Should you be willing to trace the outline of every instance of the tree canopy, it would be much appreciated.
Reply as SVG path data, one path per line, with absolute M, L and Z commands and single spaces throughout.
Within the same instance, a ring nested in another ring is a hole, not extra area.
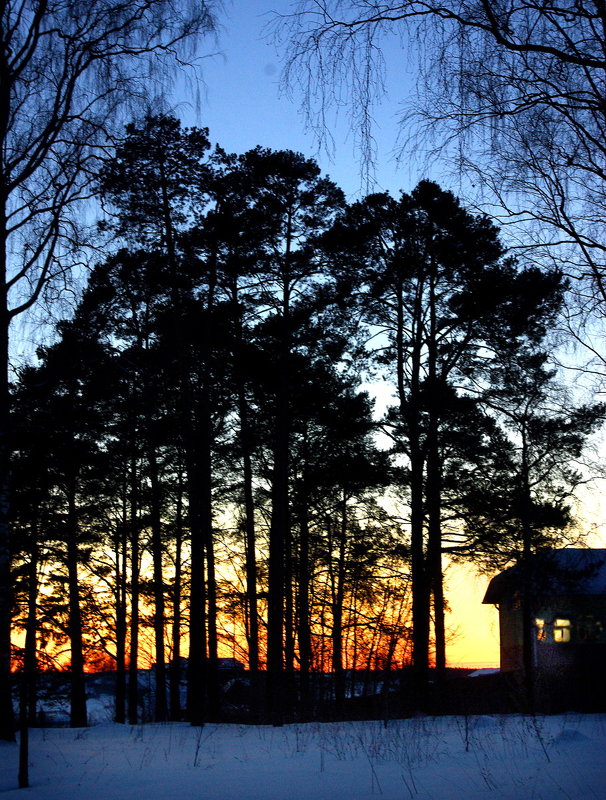
M 558 259 L 562 269 L 576 279 L 580 307 L 601 313 L 605 295 L 603 282 L 605 189 L 603 172 L 605 131 L 603 96 L 605 9 L 595 0 L 534 2 L 469 0 L 385 2 L 329 0 L 304 0 L 294 6 L 293 13 L 275 17 L 276 37 L 285 54 L 284 81 L 298 92 L 310 124 L 319 131 L 325 123 L 328 106 L 346 104 L 366 162 L 372 158 L 372 123 L 374 103 L 382 97 L 386 65 L 382 52 L 389 37 L 399 43 L 403 59 L 388 66 L 392 70 L 407 59 L 417 93 L 397 100 L 407 103 L 402 116 L 403 159 L 420 150 L 455 167 L 465 191 L 507 222 L 512 242 L 525 248 L 530 258 Z
M 279 724 L 293 714 L 311 715 L 318 697 L 318 674 L 332 672 L 334 701 L 341 710 L 350 692 L 346 670 L 388 670 L 413 663 L 423 690 L 434 650 L 438 669 L 447 663 L 443 554 L 500 566 L 564 540 L 573 523 L 569 500 L 579 479 L 575 465 L 604 414 L 601 405 L 558 410 L 554 375 L 544 351 L 548 332 L 561 310 L 565 282 L 560 271 L 518 261 L 508 253 L 493 222 L 466 209 L 454 195 L 428 180 L 398 197 L 374 193 L 351 205 L 312 160 L 293 152 L 257 148 L 240 155 L 210 149 L 206 130 L 184 128 L 172 116 L 147 116 L 130 125 L 99 173 L 98 182 L 115 251 L 98 260 L 72 319 L 58 325 L 55 344 L 44 347 L 14 385 L 15 531 L 12 556 L 17 582 L 15 621 L 29 632 L 21 663 L 41 662 L 41 642 L 53 641 L 70 653 L 73 725 L 84 721 L 83 668 L 105 660 L 116 667 L 116 720 L 136 722 L 141 716 L 137 667 L 147 659 L 155 664 L 154 719 L 219 720 L 225 708 L 219 672 L 220 653 L 236 653 L 250 668 L 249 714 Z M 393 387 L 394 405 L 377 415 L 364 385 L 379 376 Z M 184 651 L 187 655 L 187 704 L 181 698 Z M 380 445 L 379 429 L 387 434 L 391 446 Z

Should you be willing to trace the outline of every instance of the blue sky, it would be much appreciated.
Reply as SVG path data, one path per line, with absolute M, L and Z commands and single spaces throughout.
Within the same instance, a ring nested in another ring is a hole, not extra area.
M 361 192 L 360 168 L 355 153 L 354 136 L 348 129 L 344 115 L 334 120 L 330 130 L 335 140 L 336 153 L 332 161 L 325 153 L 320 152 L 311 132 L 306 132 L 303 117 L 299 110 L 300 98 L 290 99 L 280 92 L 281 59 L 274 47 L 264 36 L 264 29 L 271 18 L 271 12 L 287 13 L 291 4 L 286 0 L 234 0 L 228 3 L 220 17 L 221 31 L 216 45 L 209 41 L 203 45 L 206 52 L 218 51 L 204 59 L 203 73 L 206 86 L 198 109 L 192 100 L 176 105 L 175 112 L 185 123 L 209 127 L 211 140 L 219 143 L 230 152 L 243 152 L 257 145 L 279 149 L 292 149 L 317 158 L 324 172 L 328 173 L 352 200 Z M 409 79 L 401 70 L 391 70 L 392 91 L 376 111 L 375 137 L 377 142 L 377 190 L 410 190 L 422 176 L 407 167 L 398 167 L 394 154 L 398 130 L 399 93 Z M 396 41 L 386 47 L 394 57 L 398 57 L 399 45 Z

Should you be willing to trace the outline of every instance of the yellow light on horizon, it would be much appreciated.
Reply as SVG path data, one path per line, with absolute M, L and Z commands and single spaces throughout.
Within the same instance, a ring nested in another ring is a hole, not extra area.
M 450 609 L 446 617 L 447 628 L 450 633 L 450 639 L 447 643 L 447 666 L 486 668 L 499 666 L 499 637 L 498 614 L 494 606 L 482 603 L 489 580 L 487 576 L 477 574 L 471 565 L 449 564 L 445 572 L 446 595 Z

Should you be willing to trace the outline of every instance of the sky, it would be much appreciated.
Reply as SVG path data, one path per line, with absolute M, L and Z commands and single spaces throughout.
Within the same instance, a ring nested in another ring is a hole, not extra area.
M 267 37 L 267 28 L 274 12 L 288 13 L 292 4 L 286 0 L 226 0 L 217 41 L 206 43 L 203 65 L 204 88 L 198 102 L 186 93 L 175 95 L 174 113 L 187 125 L 208 126 L 211 140 L 230 152 L 241 153 L 258 145 L 275 149 L 292 149 L 316 159 L 321 167 L 345 192 L 350 201 L 364 193 L 360 165 L 355 149 L 355 140 L 343 115 L 331 119 L 334 152 L 332 158 L 320 149 L 311 131 L 306 130 L 299 97 L 289 98 L 280 88 L 281 56 Z M 409 58 L 403 53 L 399 40 L 385 41 L 384 55 L 387 63 L 386 95 L 375 108 L 376 174 L 375 191 L 410 191 L 420 179 L 428 177 L 439 182 L 443 188 L 458 191 L 449 180 L 446 167 L 436 163 L 428 167 L 410 158 L 401 164 L 397 158 L 402 100 L 414 90 L 415 79 Z M 488 581 L 486 576 L 478 577 L 471 568 L 453 567 L 447 571 L 446 582 L 451 610 L 448 619 L 453 635 L 448 654 L 451 665 L 498 665 L 498 622 L 496 609 L 481 603 Z M 606 536 L 600 532 L 591 540 L 594 546 L 606 547 Z
M 211 142 L 219 144 L 229 152 L 241 153 L 258 145 L 275 149 L 291 149 L 316 158 L 321 167 L 345 192 L 349 200 L 355 200 L 363 191 L 360 165 L 356 155 L 354 138 L 343 115 L 330 120 L 335 149 L 332 159 L 319 148 L 311 131 L 306 131 L 299 98 L 288 98 L 280 89 L 281 56 L 267 38 L 267 27 L 273 12 L 287 13 L 291 6 L 289 0 L 227 0 L 219 18 L 220 28 L 217 41 L 209 39 L 201 45 L 204 86 L 198 99 L 185 87 L 176 85 L 171 111 L 187 125 L 209 127 Z M 456 190 L 439 163 L 432 165 L 430 174 L 413 159 L 400 164 L 396 158 L 402 98 L 414 90 L 414 76 L 396 40 L 384 43 L 388 70 L 385 98 L 375 109 L 376 173 L 375 190 L 410 191 L 421 178 L 430 177 L 447 189 Z M 447 570 L 446 585 L 451 610 L 448 619 L 453 637 L 447 652 L 451 665 L 491 666 L 498 664 L 498 622 L 496 609 L 481 603 L 488 581 L 486 576 L 478 577 L 470 568 L 454 567 Z M 606 546 L 606 537 L 602 533 L 593 539 L 594 546 Z
M 168 102 L 170 112 L 181 119 L 184 125 L 209 128 L 211 142 L 220 144 L 227 152 L 242 153 L 258 145 L 274 149 L 292 149 L 317 160 L 322 170 L 342 188 L 351 202 L 364 194 L 360 163 L 356 154 L 354 137 L 343 116 L 331 119 L 331 133 L 334 139 L 334 152 L 331 158 L 319 148 L 312 133 L 306 130 L 299 99 L 287 97 L 280 89 L 281 57 L 267 37 L 267 27 L 273 12 L 288 13 L 290 6 L 289 0 L 225 0 L 225 6 L 219 17 L 219 32 L 216 42 L 210 38 L 201 45 L 203 84 L 198 98 L 190 87 L 178 82 Z M 447 618 L 453 635 L 448 651 L 449 662 L 456 666 L 494 666 L 498 664 L 498 623 L 495 609 L 481 604 L 488 579 L 458 567 L 448 570 L 446 584 L 451 610 Z M 401 67 L 403 60 L 398 41 L 387 43 L 385 52 L 390 70 L 385 99 L 375 110 L 376 171 L 373 191 L 410 191 L 421 178 L 429 177 L 439 181 L 444 188 L 451 188 L 435 164 L 430 177 L 413 162 L 399 165 L 396 156 L 399 128 L 400 100 L 413 88 L 413 76 L 408 68 Z M 41 333 L 36 318 L 23 316 L 18 322 L 12 342 L 14 363 L 29 359 Z M 58 306 L 57 314 L 69 313 L 69 306 Z
M 258 145 L 275 149 L 291 149 L 316 158 L 321 167 L 345 192 L 349 200 L 354 200 L 362 192 L 362 179 L 353 136 L 345 119 L 333 119 L 331 130 L 335 145 L 334 158 L 319 150 L 312 133 L 306 130 L 298 98 L 288 98 L 280 89 L 281 60 L 272 43 L 267 40 L 266 29 L 273 12 L 286 13 L 291 5 L 287 0 L 235 0 L 226 4 L 217 43 L 208 42 L 208 54 L 203 63 L 204 89 L 198 102 L 192 97 L 176 98 L 174 113 L 187 125 L 209 127 L 211 141 L 231 152 L 241 153 Z M 481 604 L 488 580 L 460 567 L 452 567 L 447 574 L 446 583 L 452 610 L 448 618 L 453 638 L 447 650 L 451 665 L 498 666 L 498 622 L 496 609 Z M 374 133 L 377 150 L 375 190 L 409 191 L 424 175 L 397 163 L 398 117 L 400 99 L 410 88 L 413 77 L 405 71 L 392 71 L 385 100 L 376 108 Z M 393 62 L 398 57 L 394 49 L 387 53 Z
M 280 90 L 281 56 L 267 37 L 267 27 L 274 13 L 287 13 L 290 7 L 288 0 L 228 0 L 220 19 L 221 27 L 213 55 L 213 42 L 208 41 L 209 56 L 205 58 L 202 69 L 205 87 L 197 110 L 195 100 L 176 105 L 175 112 L 185 123 L 209 127 L 211 141 L 220 143 L 227 151 L 240 153 L 259 145 L 276 149 L 291 149 L 317 159 L 321 167 L 345 192 L 349 199 L 354 199 L 361 191 L 360 167 L 355 154 L 355 143 L 344 116 L 331 120 L 331 132 L 334 137 L 335 151 L 333 160 L 320 150 L 311 131 L 306 131 L 303 117 L 300 111 L 300 98 L 289 98 Z M 377 143 L 377 190 L 409 190 L 423 176 L 411 176 L 409 169 L 398 169 L 395 156 L 398 130 L 398 106 L 400 90 L 407 86 L 412 76 L 400 73 L 392 77 L 391 92 L 377 109 L 374 135 Z

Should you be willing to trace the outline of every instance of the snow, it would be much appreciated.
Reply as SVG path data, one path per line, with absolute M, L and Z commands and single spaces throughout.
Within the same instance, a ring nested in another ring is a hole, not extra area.
M 17 789 L 17 745 L 0 743 L 0 796 L 5 800 L 273 800 L 408 800 L 561 800 L 573 798 L 606 798 L 606 714 L 556 716 L 419 717 L 391 722 L 386 727 L 380 722 L 320 723 L 293 724 L 280 727 L 220 724 L 194 728 L 184 723 L 151 724 L 135 726 L 106 723 L 84 729 L 53 728 L 30 731 L 30 789 Z
M 499 668 L 482 668 L 474 671 L 470 673 L 467 677 L 471 678 L 478 677 L 486 675 L 495 674 L 500 672 Z

